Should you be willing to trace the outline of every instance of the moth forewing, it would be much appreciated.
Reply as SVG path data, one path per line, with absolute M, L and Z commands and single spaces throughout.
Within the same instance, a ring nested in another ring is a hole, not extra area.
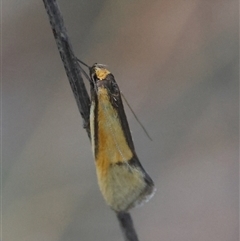
M 108 205 L 115 211 L 126 211 L 135 206 L 142 203 L 143 201 L 147 201 L 154 192 L 154 183 L 150 177 L 143 168 L 139 161 L 135 152 L 133 143 L 130 131 L 124 110 L 119 89 L 117 84 L 112 74 L 102 65 L 95 64 L 90 70 L 91 82 L 91 102 L 90 127 L 92 142 L 92 147 L 95 159 L 98 183 L 103 196 Z

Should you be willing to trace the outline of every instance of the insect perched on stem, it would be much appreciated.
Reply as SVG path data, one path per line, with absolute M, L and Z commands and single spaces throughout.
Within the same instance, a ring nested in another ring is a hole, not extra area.
M 94 155 L 98 182 L 101 192 L 106 202 L 115 212 L 126 211 L 150 199 L 153 195 L 155 190 L 153 181 L 143 168 L 136 154 L 129 127 L 122 102 L 121 93 L 113 75 L 107 70 L 105 65 L 95 64 L 91 67 L 79 60 L 83 64 L 89 68 L 90 74 L 91 96 L 90 127 L 92 150 Z

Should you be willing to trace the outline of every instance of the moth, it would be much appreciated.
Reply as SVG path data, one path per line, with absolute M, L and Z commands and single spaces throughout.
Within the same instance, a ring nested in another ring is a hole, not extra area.
M 91 142 L 93 154 L 95 161 L 97 177 L 100 190 L 107 204 L 116 212 L 125 212 L 136 206 L 148 201 L 153 195 L 155 191 L 154 182 L 144 169 L 141 164 L 136 154 L 132 138 L 121 97 L 121 93 L 113 75 L 110 71 L 106 69 L 105 65 L 99 64 L 95 64 L 89 68 L 90 76 L 91 94 L 90 123 Z

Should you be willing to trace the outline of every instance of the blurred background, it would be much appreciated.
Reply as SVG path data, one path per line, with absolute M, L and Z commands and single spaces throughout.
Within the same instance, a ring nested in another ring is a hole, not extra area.
M 238 127 L 239 29 L 239 1 L 207 0 L 190 0 L 130 1 L 58 0 L 73 47 L 77 56 L 90 65 L 96 62 L 108 65 L 109 70 L 113 73 L 119 85 L 138 117 L 145 126 L 154 141 L 149 141 L 127 107 L 125 108 L 139 158 L 143 165 L 155 182 L 157 191 L 153 199 L 142 207 L 131 211 L 140 240 L 155 241 L 189 240 L 200 241 L 239 241 L 239 200 Z M 115 215 L 106 205 L 97 186 L 94 162 L 89 141 L 82 127 L 82 121 L 59 55 L 42 1 L 27 0 L 23 1 L 2 0 L 2 161 L 2 236 L 5 241 L 28 241 L 123 240 Z

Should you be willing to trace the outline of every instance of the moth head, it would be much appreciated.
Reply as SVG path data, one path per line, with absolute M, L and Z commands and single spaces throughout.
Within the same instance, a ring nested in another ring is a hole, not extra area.
M 105 80 L 106 78 L 110 73 L 111 72 L 107 70 L 105 65 L 99 64 L 98 65 L 97 63 L 93 65 L 90 69 L 90 75 L 93 81 L 95 82 Z

